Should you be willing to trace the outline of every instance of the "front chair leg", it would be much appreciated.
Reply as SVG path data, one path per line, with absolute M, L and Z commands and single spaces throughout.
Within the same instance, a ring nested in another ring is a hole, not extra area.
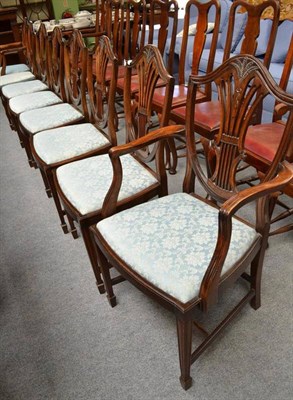
M 192 320 L 183 320 L 177 317 L 177 331 L 178 339 L 179 357 L 181 373 L 180 380 L 181 386 L 186 390 L 190 388 L 192 384 L 192 379 L 190 375 L 191 359 L 192 332 Z
M 96 281 L 97 286 L 100 294 L 104 294 L 105 293 L 105 289 L 103 279 L 102 281 L 101 273 L 98 261 L 98 256 L 95 244 L 90 231 L 88 227 L 84 227 L 81 223 L 80 227 L 82 235 L 88 255 L 95 275 Z
M 107 294 L 107 298 L 111 307 L 112 307 L 116 306 L 117 302 L 116 300 L 116 296 L 114 295 L 112 282 L 110 274 L 110 266 L 107 260 L 103 254 L 98 248 L 97 250 L 98 254 L 98 258 L 101 269 L 102 274 L 105 288 Z

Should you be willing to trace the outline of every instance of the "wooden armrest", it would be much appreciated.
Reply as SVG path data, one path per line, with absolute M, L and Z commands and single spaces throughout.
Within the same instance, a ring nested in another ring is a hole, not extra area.
M 276 105 L 274 109 L 274 119 L 275 121 L 282 118 L 282 116 L 286 114 L 287 113 L 289 109 L 288 106 L 283 103 L 280 103 Z
M 113 175 L 112 183 L 104 200 L 102 210 L 102 217 L 105 218 L 115 213 L 117 207 L 117 203 L 118 197 L 122 182 L 123 173 L 121 161 L 120 156 L 127 154 L 132 153 L 138 150 L 154 143 L 158 141 L 164 140 L 181 135 L 185 134 L 185 127 L 181 125 L 172 125 L 174 126 L 169 126 L 158 129 L 141 138 L 132 141 L 132 142 L 118 146 L 112 147 L 109 152 L 109 155 L 112 161 Z M 164 161 L 162 164 L 164 165 Z
M 16 48 L 23 48 L 23 46 L 22 42 L 16 42 L 12 43 L 0 45 L 0 52 L 7 50 L 10 50 Z
M 17 48 L 13 48 L 5 50 L 1 50 L 0 52 L 2 56 L 4 56 L 17 53 L 22 51 L 25 50 L 25 47 L 15 47 Z
M 151 132 L 145 136 L 141 138 L 134 140 L 129 143 L 117 146 L 112 147 L 109 152 L 110 157 L 113 159 L 121 156 L 125 154 L 134 152 L 142 148 L 152 144 L 158 141 L 178 136 L 181 136 L 185 134 L 185 127 L 182 125 L 172 125 L 157 129 Z
M 220 212 L 222 215 L 231 216 L 244 205 L 254 200 L 272 193 L 280 191 L 293 180 L 293 165 L 285 161 L 281 164 L 282 166 L 281 170 L 275 178 L 268 182 L 263 182 L 256 186 L 245 189 L 229 199 L 224 203 L 220 209 Z

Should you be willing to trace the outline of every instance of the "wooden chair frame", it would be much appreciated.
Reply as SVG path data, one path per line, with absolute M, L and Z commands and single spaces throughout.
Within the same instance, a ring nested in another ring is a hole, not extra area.
M 281 190 L 293 179 L 293 166 L 284 161 L 287 146 L 292 139 L 293 129 L 293 97 L 280 90 L 261 62 L 252 56 L 242 55 L 229 59 L 215 71 L 205 76 L 191 76 L 189 82 L 186 129 L 188 159 L 186 180 L 190 179 L 191 173 L 196 174 L 201 184 L 213 202 L 192 194 L 205 203 L 219 210 L 218 236 L 215 249 L 200 286 L 199 296 L 185 303 L 183 303 L 157 287 L 137 272 L 121 258 L 109 244 L 95 225 L 91 228 L 100 253 L 101 266 L 108 297 L 112 306 L 116 304 L 116 300 L 111 283 L 109 268 L 113 265 L 122 276 L 147 295 L 175 314 L 177 322 L 177 327 L 180 367 L 181 371 L 180 382 L 185 391 L 193 384 L 190 374 L 190 366 L 215 339 L 218 335 L 239 312 L 248 301 L 254 309 L 258 309 L 261 303 L 260 294 L 261 279 L 264 253 L 266 248 L 270 221 L 269 206 L 271 195 L 277 190 Z M 277 100 L 285 103 L 288 108 L 289 115 L 280 146 L 264 179 L 259 185 L 239 191 L 237 184 L 237 165 L 245 158 L 244 141 L 249 122 L 262 99 L 268 93 L 272 94 Z M 218 85 L 223 113 L 219 134 L 210 145 L 210 150 L 217 156 L 215 172 L 212 177 L 207 176 L 203 171 L 198 158 L 194 138 L 194 113 L 198 86 L 209 82 L 214 82 Z M 192 352 L 192 328 L 196 308 L 208 312 L 213 305 L 217 303 L 219 291 L 234 283 L 241 275 L 249 284 L 248 292 L 236 306 L 212 332 L 206 334 L 206 339 Z M 232 233 L 232 218 L 238 210 L 256 200 L 256 222 L 255 229 L 258 234 L 246 252 L 227 273 L 221 275 L 222 268 L 228 252 Z M 114 147 L 109 151 L 114 170 L 120 166 L 119 157 L 127 151 L 143 147 L 154 141 L 165 139 L 173 134 L 170 130 L 160 136 L 153 134 L 137 140 L 126 146 Z M 117 179 L 110 190 L 102 212 L 105 217 L 111 215 L 117 201 L 121 180 Z M 250 264 L 250 276 L 245 271 Z M 259 97 L 254 98 L 255 93 L 260 93 Z M 106 205 L 112 202 L 112 209 Z

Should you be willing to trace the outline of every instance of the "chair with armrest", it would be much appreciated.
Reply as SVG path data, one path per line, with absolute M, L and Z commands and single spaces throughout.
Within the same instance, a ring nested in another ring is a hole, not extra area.
M 293 97 L 280 90 L 262 63 L 253 56 L 239 55 L 228 60 L 216 70 L 204 76 L 190 76 L 188 89 L 186 131 L 188 164 L 186 178 L 190 178 L 190 169 L 197 176 L 199 183 L 210 199 L 196 194 L 177 193 L 137 206 L 114 215 L 122 179 L 116 179 L 107 195 L 102 211 L 103 220 L 91 228 L 98 248 L 102 272 L 108 297 L 114 305 L 116 300 L 110 278 L 110 265 L 117 269 L 120 274 L 144 293 L 174 313 L 176 317 L 181 375 L 179 380 L 186 391 L 192 384 L 190 373 L 191 365 L 217 337 L 248 301 L 255 310 L 261 306 L 261 281 L 264 253 L 266 249 L 270 222 L 269 207 L 271 196 L 276 190 L 282 190 L 293 177 L 293 167 L 284 160 L 286 148 L 293 136 Z M 238 166 L 246 157 L 244 145 L 247 130 L 254 112 L 267 94 L 273 95 L 275 99 L 284 103 L 288 109 L 288 117 L 278 151 L 260 184 L 240 190 L 237 184 Z M 207 175 L 199 160 L 194 139 L 194 115 L 198 86 L 212 82 L 216 84 L 220 93 L 219 100 L 221 104 L 221 121 L 219 134 L 209 143 L 209 150 L 216 155 L 216 166 L 212 176 Z M 246 294 L 224 320 L 209 333 L 199 326 L 206 336 L 200 346 L 192 351 L 192 326 L 199 308 L 204 314 L 217 304 L 220 290 L 223 296 L 225 288 L 234 284 L 239 277 L 244 278 L 243 284 L 248 286 Z M 121 156 L 127 151 L 147 146 L 150 142 L 167 137 L 150 135 L 131 143 L 128 147 L 122 146 L 113 147 L 109 153 L 113 166 L 115 176 L 121 175 Z M 247 207 L 252 207 L 255 200 L 255 223 L 246 221 L 237 214 Z M 245 272 L 250 267 L 250 274 Z
M 109 156 L 105 154 L 70 163 L 60 167 L 54 172 L 55 186 L 64 208 L 68 216 L 78 223 L 86 246 L 92 267 L 94 271 L 99 291 L 104 292 L 104 286 L 101 279 L 97 256 L 89 228 L 93 223 L 97 223 L 102 218 L 101 209 L 112 180 L 118 178 L 113 173 Z M 162 79 L 168 88 L 163 115 L 157 134 L 166 130 L 178 131 L 178 127 L 164 127 L 167 123 L 167 117 L 171 103 L 174 78 L 168 74 L 163 64 L 162 58 L 158 49 L 151 45 L 147 45 L 132 62 L 126 66 L 125 88 L 124 92 L 125 122 L 126 137 L 131 138 L 148 136 L 151 129 L 152 108 L 151 106 L 154 89 L 158 79 Z M 167 194 L 166 170 L 162 162 L 152 168 L 147 162 L 152 151 L 146 147 L 141 152 L 125 155 L 122 160 L 124 168 L 122 193 L 119 197 L 118 207 L 119 211 L 155 197 Z M 130 91 L 133 68 L 137 72 L 140 82 L 139 89 L 135 101 L 131 97 Z
M 78 160 L 107 152 L 111 146 L 116 144 L 116 132 L 113 124 L 115 113 L 115 106 L 114 101 L 116 88 L 118 64 L 110 45 L 109 37 L 100 36 L 95 50 L 96 75 L 93 79 L 92 70 L 93 55 L 89 53 L 81 40 L 73 41 L 65 56 L 66 67 L 65 72 L 68 92 L 75 104 L 82 103 L 86 119 L 84 123 L 42 131 L 30 137 L 30 144 L 34 160 L 48 183 L 47 191 L 52 194 L 64 233 L 68 233 L 68 228 L 53 179 L 53 171 L 62 165 Z M 110 86 L 105 85 L 107 65 L 112 63 L 112 76 Z M 70 218 L 69 222 L 72 235 L 77 238 L 76 230 Z M 77 66 L 81 66 L 80 75 L 75 74 Z M 69 62 L 68 57 L 72 57 L 73 65 Z M 74 35 L 81 36 L 77 30 Z
M 27 33 L 28 25 L 25 20 L 22 25 L 21 40 L 11 43 L 0 45 L 0 76 L 8 74 L 23 72 L 29 71 L 30 67 L 28 64 L 28 60 L 26 56 L 27 38 Z M 26 62 L 19 64 L 7 65 L 7 56 L 12 54 L 18 54 L 19 58 L 24 60 Z
M 237 0 L 232 3 L 229 14 L 229 19 L 223 57 L 223 62 L 227 60 L 230 56 L 234 38 L 233 33 L 237 31 L 237 25 L 236 16 L 241 6 L 245 9 L 247 15 L 244 33 L 244 39 L 241 45 L 240 54 L 248 54 L 255 55 L 258 48 L 258 38 L 260 31 L 261 16 L 264 10 L 273 7 L 274 15 L 266 48 L 263 50 L 265 55 L 263 62 L 266 67 L 269 68 L 278 27 L 280 9 L 279 2 L 275 0 L 268 0 L 258 4 L 250 4 L 243 0 Z M 212 139 L 219 130 L 220 122 L 220 102 L 216 100 L 199 102 L 196 106 L 195 121 L 195 131 L 204 138 L 208 139 Z M 170 119 L 178 123 L 182 123 L 186 117 L 186 105 L 172 110 Z M 260 115 L 261 105 L 256 112 L 256 117 Z
M 247 154 L 247 163 L 256 167 L 259 172 L 260 178 L 269 167 L 274 158 L 283 135 L 286 123 L 282 118 L 287 111 L 286 105 L 276 102 L 272 122 L 263 124 L 253 125 L 249 127 L 245 143 L 245 147 Z M 279 85 L 284 90 L 286 90 L 290 75 L 292 73 L 293 59 L 293 36 L 292 34 L 290 44 L 285 62 L 283 71 Z M 276 193 L 275 199 L 276 203 L 285 208 L 285 212 L 278 215 L 271 220 L 271 224 L 279 221 L 284 218 L 292 216 L 293 212 L 293 207 L 285 204 L 278 199 L 278 194 Z M 275 230 L 270 232 L 270 235 L 286 232 L 293 229 L 293 223 L 292 222 Z M 289 163 L 293 163 L 293 140 L 291 140 L 286 153 L 286 159 Z M 282 192 L 283 193 L 293 199 L 293 181 L 285 187 Z

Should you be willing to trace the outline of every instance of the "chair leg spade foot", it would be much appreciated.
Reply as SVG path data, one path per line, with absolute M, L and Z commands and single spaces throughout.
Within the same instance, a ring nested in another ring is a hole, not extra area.
M 96 282 L 97 287 L 100 294 L 104 294 L 105 292 L 105 288 L 103 283 L 100 283 Z
M 117 304 L 116 296 L 111 297 L 107 296 L 108 301 L 110 305 L 112 308 L 116 306 Z

